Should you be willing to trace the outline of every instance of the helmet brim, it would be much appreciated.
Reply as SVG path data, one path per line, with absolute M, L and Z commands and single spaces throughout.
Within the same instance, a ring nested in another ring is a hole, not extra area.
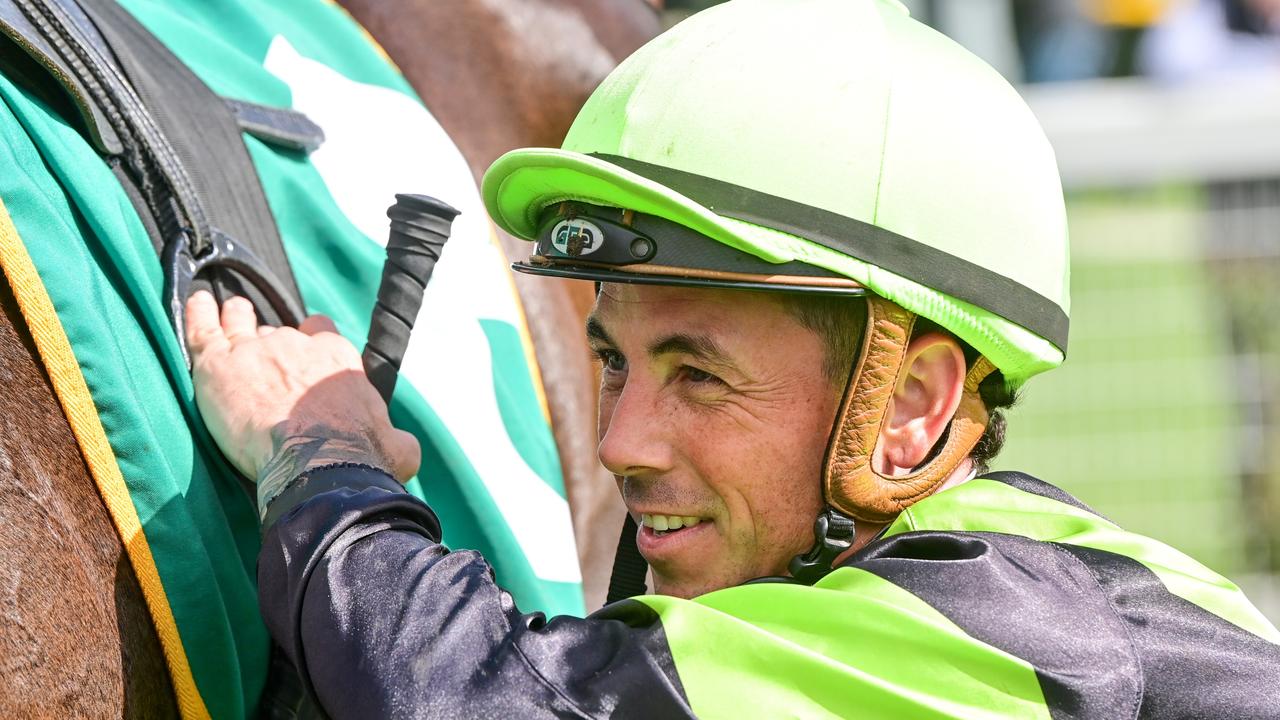
M 719 216 L 710 209 L 676 191 L 605 160 L 573 151 L 545 148 L 531 148 L 510 152 L 498 159 L 483 176 L 482 191 L 487 210 L 499 227 L 518 238 L 535 241 L 540 227 L 540 216 L 544 209 L 559 202 L 570 201 L 627 209 L 664 218 L 739 250 L 776 263 L 797 259 L 780 255 L 770 247 L 767 237 L 757 237 L 748 224 Z

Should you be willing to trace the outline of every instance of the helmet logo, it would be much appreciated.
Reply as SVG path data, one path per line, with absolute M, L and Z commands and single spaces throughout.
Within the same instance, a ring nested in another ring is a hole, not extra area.
M 573 256 L 587 255 L 599 249 L 602 244 L 603 234 L 599 227 L 588 221 L 574 218 L 561 221 L 553 229 L 551 238 L 553 247 L 566 255 Z

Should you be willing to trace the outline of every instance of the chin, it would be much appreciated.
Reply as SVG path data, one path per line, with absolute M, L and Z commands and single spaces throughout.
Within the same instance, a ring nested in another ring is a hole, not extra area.
M 684 584 L 659 583 L 655 582 L 654 594 L 686 599 L 691 599 L 704 594 L 718 588 L 705 588 Z
M 654 593 L 685 599 L 689 599 L 715 591 L 736 585 L 743 581 L 733 580 L 724 580 L 706 577 L 680 579 L 664 577 L 654 572 Z

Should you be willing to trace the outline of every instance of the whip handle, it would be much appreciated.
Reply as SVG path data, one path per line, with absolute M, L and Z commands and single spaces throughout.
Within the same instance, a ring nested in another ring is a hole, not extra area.
M 368 338 L 362 357 L 365 373 L 386 402 L 390 401 L 412 328 L 422 303 L 424 292 L 442 249 L 449 236 L 452 222 L 459 212 L 447 204 L 429 196 L 410 194 L 396 194 L 396 203 L 386 211 L 391 222 L 387 251 L 376 302 L 372 313 Z

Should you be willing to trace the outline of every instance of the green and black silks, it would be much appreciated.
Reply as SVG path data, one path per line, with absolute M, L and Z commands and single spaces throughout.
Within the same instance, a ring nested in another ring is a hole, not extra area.
M 449 518 L 452 545 L 481 549 L 523 601 L 569 613 L 582 613 L 576 556 L 560 472 L 519 307 L 468 167 L 397 71 L 339 7 L 319 0 L 280 5 L 249 0 L 222 2 L 130 0 L 122 4 L 221 97 L 300 111 L 324 127 L 326 142 L 312 152 L 246 135 L 243 142 L 255 167 L 308 310 L 332 316 L 341 332 L 358 344 L 363 343 L 381 268 L 387 223 L 385 212 L 395 192 L 423 192 L 447 199 L 464 211 L 428 294 L 391 408 L 394 423 L 417 434 L 424 447 L 423 481 L 409 484 Z M 115 177 L 73 121 L 15 79 L 0 75 L 0 199 L 38 273 L 78 362 L 141 532 L 123 539 L 131 552 L 141 543 L 152 558 L 189 672 L 185 709 L 223 719 L 251 715 L 265 679 L 268 640 L 256 607 L 254 569 L 260 539 L 251 499 L 222 463 L 200 427 L 184 362 L 161 304 L 161 267 L 144 224 Z M 449 377 L 447 386 L 422 382 L 427 377 Z
M 1230 582 L 1166 545 L 1122 530 L 1053 486 L 1017 473 L 993 473 L 924 499 L 904 512 L 885 534 L 813 586 L 774 582 L 735 586 L 690 600 L 648 595 L 612 604 L 585 619 L 523 614 L 496 584 L 484 558 L 438 545 L 440 525 L 430 509 L 400 491 L 390 478 L 365 469 L 326 469 L 318 495 L 301 483 L 281 501 L 296 509 L 269 529 L 260 560 L 260 595 L 268 627 L 306 674 L 323 707 L 336 716 L 711 718 L 1020 718 L 1113 720 L 1117 718 L 1280 717 L 1280 635 Z
M 812 596 L 793 586 L 749 586 L 710 594 L 693 602 L 637 599 L 658 609 L 693 709 L 715 708 L 714 715 L 788 714 L 798 701 L 841 717 L 1261 717 L 1280 712 L 1280 699 L 1256 696 L 1252 688 L 1280 681 L 1280 635 L 1229 581 L 1162 543 L 1122 530 L 1055 487 L 1016 473 L 996 473 L 928 498 L 905 510 L 880 539 L 814 586 Z M 721 661 L 724 656 L 750 658 L 765 687 L 752 699 L 728 691 L 740 685 L 741 669 Z M 698 633 L 672 633 L 673 622 Z

